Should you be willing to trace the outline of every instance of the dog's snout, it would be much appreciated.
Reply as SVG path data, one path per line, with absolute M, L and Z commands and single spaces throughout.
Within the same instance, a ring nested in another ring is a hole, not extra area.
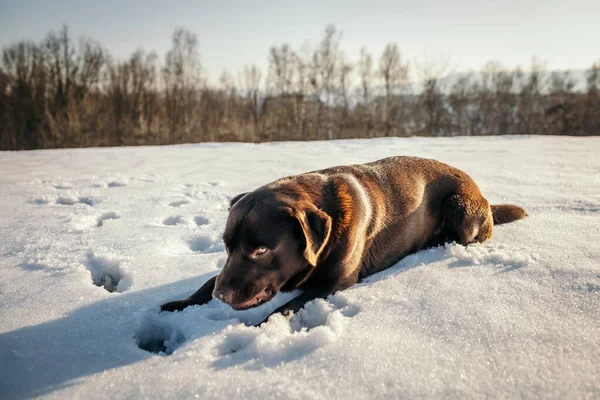
M 221 301 L 229 304 L 232 302 L 233 298 L 234 292 L 230 290 L 221 288 L 215 288 L 212 294 L 214 298 L 216 298 Z

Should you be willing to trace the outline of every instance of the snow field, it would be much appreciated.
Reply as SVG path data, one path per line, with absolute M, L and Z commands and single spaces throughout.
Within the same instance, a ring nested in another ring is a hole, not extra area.
M 599 139 L 590 138 L 534 137 L 431 139 L 421 138 L 261 144 L 209 144 L 159 147 L 38 151 L 0 154 L 0 377 L 0 393 L 7 398 L 42 396 L 57 398 L 195 397 L 206 398 L 249 397 L 279 398 L 494 397 L 594 398 L 600 396 L 600 180 Z M 452 244 L 415 253 L 391 268 L 325 300 L 316 300 L 290 319 L 277 315 L 260 328 L 250 327 L 298 293 L 280 294 L 271 302 L 249 311 L 236 311 L 216 301 L 176 313 L 158 313 L 160 303 L 189 295 L 223 266 L 226 256 L 221 238 L 230 197 L 286 175 L 334 165 L 369 161 L 391 155 L 413 155 L 435 158 L 461 168 L 473 177 L 491 203 L 517 203 L 529 211 L 529 219 L 496 227 L 491 241 L 466 247 Z

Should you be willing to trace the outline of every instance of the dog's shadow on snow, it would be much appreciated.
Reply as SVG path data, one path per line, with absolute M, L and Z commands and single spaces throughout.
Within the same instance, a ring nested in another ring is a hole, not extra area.
M 274 316 L 266 327 L 256 328 L 243 326 L 240 321 L 248 324 L 257 323 L 277 307 L 292 298 L 293 294 L 281 298 L 279 304 L 270 302 L 258 308 L 240 313 L 214 300 L 202 307 L 191 307 L 176 313 L 158 313 L 160 304 L 192 293 L 214 273 L 191 278 L 145 290 L 110 294 L 107 299 L 81 307 L 58 319 L 0 334 L 0 392 L 6 398 L 28 398 L 51 393 L 56 390 L 78 384 L 77 379 L 100 372 L 136 363 L 156 354 L 169 355 L 186 341 L 221 332 L 225 335 L 223 341 L 216 349 L 217 357 L 211 366 L 218 370 L 242 364 L 248 369 L 273 366 L 297 359 L 338 338 L 346 322 L 360 311 L 359 305 L 351 304 L 342 292 L 327 299 L 311 302 L 290 321 L 279 315 Z M 417 267 L 453 257 L 443 246 L 424 250 L 406 257 L 390 268 L 363 280 L 358 285 L 369 285 Z M 279 347 L 278 352 L 272 352 L 273 343 Z
M 78 308 L 61 318 L 35 325 L 20 328 L 0 334 L 0 389 L 1 397 L 21 399 L 45 395 L 78 384 L 78 379 L 104 371 L 136 363 L 153 356 L 168 356 L 185 342 L 226 330 L 228 326 L 258 323 L 278 307 L 277 302 L 270 302 L 251 310 L 237 311 L 215 300 L 201 307 L 189 307 L 181 312 L 159 313 L 160 304 L 187 296 L 192 293 L 216 272 L 199 276 L 144 290 L 109 294 L 106 299 Z M 299 293 L 279 295 L 279 306 Z M 74 299 L 63 299 L 66 303 Z
M 399 274 L 418 267 L 429 264 L 442 261 L 454 257 L 448 253 L 446 246 L 442 245 L 425 249 L 409 255 L 403 258 L 391 267 L 382 271 L 367 277 L 361 281 L 358 285 L 367 285 L 393 277 Z M 454 267 L 454 262 L 448 266 L 450 267 Z
M 4 398 L 29 398 L 42 395 L 77 384 L 76 379 L 107 370 L 135 363 L 154 355 L 138 347 L 138 343 L 151 336 L 151 324 L 152 318 L 160 319 L 158 312 L 160 304 L 183 293 L 193 293 L 211 274 L 201 276 L 145 290 L 110 294 L 107 299 L 81 307 L 58 319 L 17 329 L 0 334 L 0 392 Z M 173 328 L 175 339 L 179 328 Z M 166 331 L 168 324 L 159 326 Z M 169 330 L 165 335 L 172 335 Z

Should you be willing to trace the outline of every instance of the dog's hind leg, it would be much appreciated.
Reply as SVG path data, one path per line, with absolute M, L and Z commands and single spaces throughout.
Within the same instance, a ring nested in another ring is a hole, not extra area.
M 461 191 L 448 195 L 442 203 L 443 235 L 447 242 L 455 241 L 460 244 L 465 245 L 476 242 L 482 242 L 492 237 L 493 223 L 492 213 L 488 202 L 479 192 L 472 190 L 466 191 Z

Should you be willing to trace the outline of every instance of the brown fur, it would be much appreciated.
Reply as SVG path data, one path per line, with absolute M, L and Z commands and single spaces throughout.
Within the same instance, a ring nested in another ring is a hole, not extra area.
M 510 222 L 528 215 L 520 207 L 509 205 L 490 206 L 475 183 L 466 173 L 437 161 L 412 157 L 392 157 L 366 164 L 335 167 L 281 179 L 233 199 L 223 239 L 228 250 L 228 259 L 221 273 L 187 299 L 168 303 L 161 307 L 166 311 L 179 310 L 189 305 L 207 303 L 213 295 L 236 308 L 249 308 L 269 300 L 279 291 L 302 289 L 303 293 L 275 312 L 296 311 L 312 299 L 326 296 L 355 284 L 360 279 L 389 267 L 407 255 L 427 247 L 454 241 L 464 245 L 491 239 L 494 224 Z
M 528 215 L 522 208 L 512 205 L 504 204 L 502 205 L 492 205 L 491 207 L 493 218 L 493 223 L 497 225 L 507 223 L 524 218 Z

